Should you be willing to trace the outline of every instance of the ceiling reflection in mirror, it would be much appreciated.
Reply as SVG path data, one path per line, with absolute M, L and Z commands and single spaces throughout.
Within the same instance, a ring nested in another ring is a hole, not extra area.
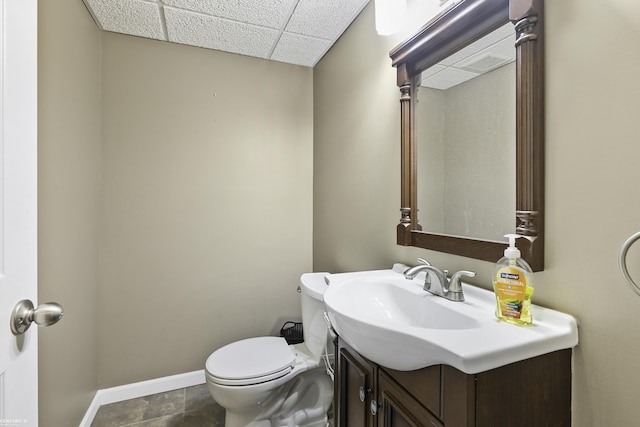
M 430 232 L 501 241 L 504 235 L 513 232 L 515 222 L 516 190 L 516 104 L 515 33 L 513 24 L 508 23 L 424 71 L 418 77 L 417 104 L 415 108 L 418 170 L 418 217 L 423 230 Z
M 456 178 L 471 170 L 473 176 L 457 185 L 468 193 L 488 192 L 499 195 L 508 210 L 508 231 L 527 237 L 516 242 L 523 258 L 537 271 L 544 270 L 544 156 L 544 0 L 461 0 L 448 10 L 427 23 L 417 32 L 389 52 L 400 94 L 400 218 L 396 228 L 397 244 L 410 246 L 493 262 L 502 256 L 506 245 L 499 227 L 489 232 L 495 217 L 491 212 L 482 213 L 497 202 L 471 207 L 471 198 L 454 195 L 455 189 L 451 186 L 445 187 L 445 173 Z M 472 86 L 474 81 L 487 77 L 475 77 L 466 81 L 420 87 L 422 80 L 442 80 L 443 75 L 428 70 L 436 64 L 445 67 L 457 65 L 455 73 L 462 75 L 480 68 L 503 72 L 513 78 L 516 93 L 499 98 L 499 103 L 512 102 L 515 108 L 504 108 L 485 103 L 489 93 L 501 92 L 496 88 L 486 90 L 490 85 L 486 83 L 481 103 L 463 102 L 465 108 L 455 107 L 455 116 L 443 125 L 446 107 L 432 108 L 425 96 L 437 94 L 442 98 L 438 102 L 444 103 L 445 92 Z M 501 53 L 481 52 L 484 48 L 497 43 L 501 37 L 493 32 L 509 22 L 514 23 L 509 35 L 515 50 L 515 62 L 504 59 Z M 452 207 L 443 208 L 439 218 L 433 217 L 437 226 L 443 228 L 444 221 L 457 216 L 463 218 L 455 231 L 429 231 L 429 210 L 452 201 L 460 202 L 459 213 L 451 213 Z M 464 142 L 464 148 L 456 150 L 443 143 L 431 153 L 422 141 L 423 137 L 444 141 L 444 134 L 460 134 L 455 138 Z M 431 168 L 440 184 L 436 200 L 427 204 L 424 194 L 433 179 L 422 174 L 424 167 Z M 509 162 L 514 163 L 515 178 L 496 178 L 490 183 L 481 180 L 503 170 Z M 503 135 L 514 134 L 515 156 L 508 152 L 509 148 L 493 146 Z M 468 46 L 488 34 L 498 37 L 470 56 Z M 510 193 L 495 183 L 509 183 L 515 187 L 515 204 Z M 504 122 L 514 130 L 494 129 L 482 125 Z M 477 216 L 485 218 L 478 232 L 471 230 Z M 463 129 L 471 122 L 480 123 L 480 127 L 473 130 Z M 506 117 L 515 111 L 515 122 L 509 125 Z M 496 163 L 487 165 L 481 155 L 486 155 Z M 428 122 L 418 123 L 419 117 L 425 114 Z M 464 109 L 472 111 L 475 115 L 467 115 Z M 437 120 L 440 128 L 428 120 Z M 488 115 L 486 110 L 493 110 L 495 114 Z M 449 57 L 450 63 L 441 63 Z

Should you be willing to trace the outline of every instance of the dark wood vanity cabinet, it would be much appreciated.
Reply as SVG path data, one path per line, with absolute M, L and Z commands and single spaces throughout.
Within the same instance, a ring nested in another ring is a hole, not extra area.
M 571 349 L 563 350 L 536 357 L 470 376 L 450 366 L 442 365 L 434 366 L 415 371 L 397 371 L 381 367 L 361 356 L 338 337 L 336 348 L 335 407 L 335 426 L 340 427 L 394 427 L 398 426 L 425 427 L 571 427 Z
M 374 404 L 378 407 L 377 424 L 379 426 L 399 427 L 404 426 L 419 426 L 442 427 L 443 425 L 437 417 L 427 409 L 430 405 L 424 403 L 416 396 L 412 394 L 402 386 L 383 370 L 380 369 L 378 379 L 378 401 Z M 427 392 L 435 392 L 439 395 L 439 387 L 437 384 L 433 387 L 426 386 L 429 382 L 429 378 L 422 378 L 422 374 L 417 380 L 425 380 L 425 383 L 420 389 Z M 426 376 L 431 376 L 428 372 Z M 415 383 L 414 379 L 410 380 Z
M 371 427 L 375 426 L 376 417 L 371 412 L 371 402 L 375 400 L 373 393 L 377 388 L 378 367 L 364 358 L 347 346 L 339 337 L 336 341 L 336 366 L 334 382 L 334 412 L 336 426 Z

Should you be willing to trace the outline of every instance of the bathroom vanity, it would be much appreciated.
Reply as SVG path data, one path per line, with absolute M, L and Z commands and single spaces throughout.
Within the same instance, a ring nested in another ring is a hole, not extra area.
M 571 427 L 571 368 L 572 350 L 578 343 L 577 321 L 570 315 L 532 304 L 534 323 L 529 326 L 518 326 L 498 321 L 494 316 L 495 298 L 491 291 L 462 283 L 464 301 L 451 301 L 424 290 L 425 272 L 412 279 L 405 278 L 406 265 L 396 264 L 392 269 L 333 274 L 324 277 L 329 285 L 324 295 L 325 315 L 336 335 L 334 397 L 336 427 L 383 427 L 398 426 L 427 427 Z
M 385 427 L 390 426 L 441 427 L 478 427 L 515 426 L 519 427 L 564 426 L 569 427 L 571 423 L 571 349 L 560 350 L 507 365 L 476 374 L 466 374 L 455 368 L 445 365 L 436 365 L 413 371 L 400 371 L 386 368 L 365 359 L 339 337 L 336 339 L 335 414 L 335 427 Z

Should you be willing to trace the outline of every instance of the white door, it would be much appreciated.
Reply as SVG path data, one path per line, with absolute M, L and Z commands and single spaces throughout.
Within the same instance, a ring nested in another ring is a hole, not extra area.
M 10 328 L 10 317 L 14 307 L 19 300 L 28 299 L 35 302 L 37 294 L 37 49 L 37 0 L 0 0 L 0 198 L 0 425 L 38 426 L 37 351 L 37 327 L 32 327 L 23 334 L 14 335 Z

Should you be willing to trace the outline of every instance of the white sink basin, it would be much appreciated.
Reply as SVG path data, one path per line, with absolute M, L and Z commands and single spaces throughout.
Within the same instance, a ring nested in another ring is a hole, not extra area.
M 498 321 L 494 316 L 495 304 L 493 292 L 463 284 L 465 302 L 452 302 L 422 290 L 423 272 L 413 280 L 408 280 L 400 273 L 402 265 L 393 269 L 328 275 L 329 286 L 324 295 L 324 301 L 330 321 L 338 334 L 360 354 L 382 366 L 403 371 L 418 369 L 437 364 L 448 364 L 470 375 L 557 350 L 574 347 L 578 342 L 576 320 L 568 315 L 533 305 L 534 324 L 530 326 L 518 326 Z

